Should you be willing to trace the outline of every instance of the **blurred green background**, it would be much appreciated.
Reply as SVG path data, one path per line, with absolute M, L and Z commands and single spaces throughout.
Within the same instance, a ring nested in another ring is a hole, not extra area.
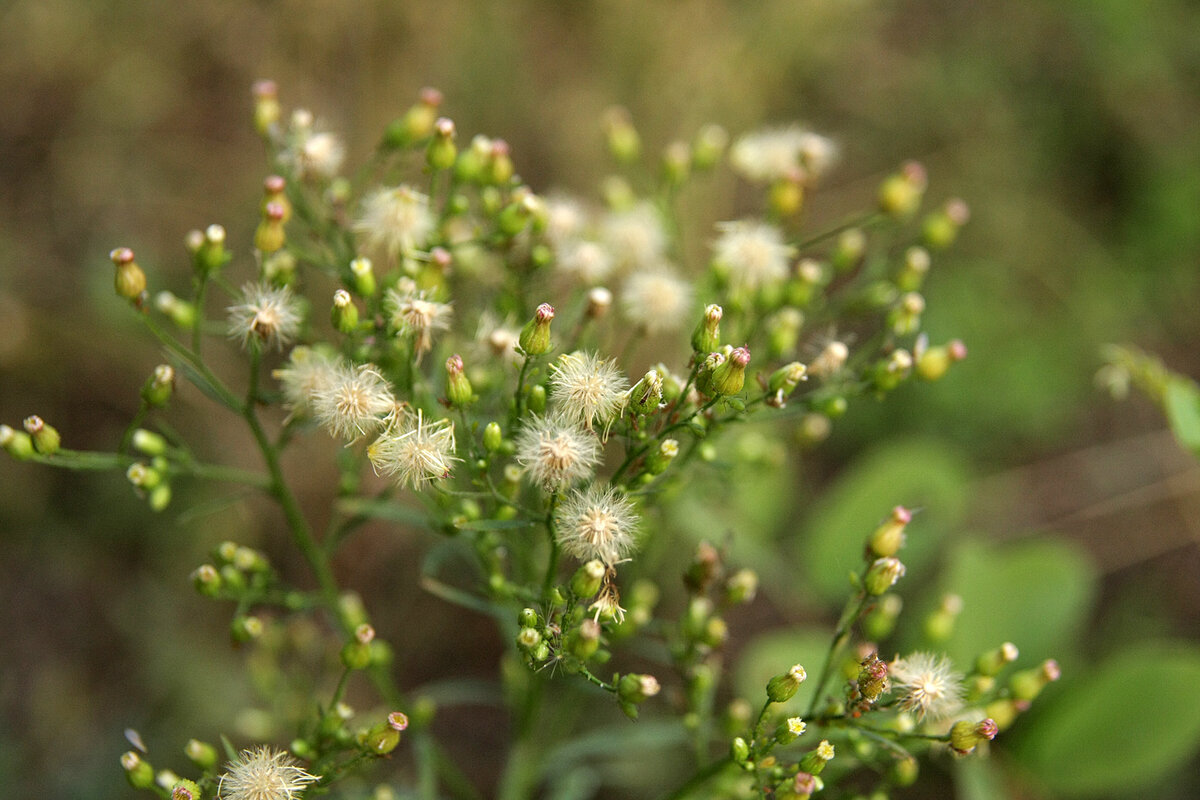
M 285 107 L 304 106 L 346 137 L 351 166 L 366 157 L 382 129 L 428 85 L 441 89 L 462 138 L 481 132 L 509 140 L 518 170 L 533 187 L 592 194 L 607 169 L 598 119 L 613 102 L 628 106 L 650 152 L 715 120 L 734 133 L 798 119 L 840 142 L 842 163 L 813 202 L 815 220 L 832 221 L 870 201 L 879 179 L 907 157 L 927 164 L 931 200 L 966 197 L 973 217 L 953 252 L 934 261 L 926 323 L 934 341 L 963 337 L 972 355 L 938 385 L 908 388 L 886 404 L 860 403 L 778 488 L 801 502 L 760 512 L 806 579 L 798 600 L 786 596 L 789 575 L 765 574 L 767 613 L 744 620 L 737 649 L 762 625 L 822 624 L 822 566 L 837 562 L 837 532 L 872 524 L 891 503 L 928 501 L 924 563 L 945 568 L 913 587 L 914 606 L 951 584 L 967 599 L 958 646 L 967 655 L 993 635 L 1014 638 L 1031 661 L 1057 654 L 1068 674 L 1046 705 L 1066 726 L 1058 729 L 1036 710 L 997 751 L 998 773 L 945 775 L 910 796 L 1018 797 L 1107 796 L 1139 784 L 1147 797 L 1200 797 L 1195 759 L 1200 616 L 1200 469 L 1173 441 L 1148 401 L 1115 405 L 1092 387 L 1100 343 L 1132 340 L 1184 373 L 1200 374 L 1200 6 L 1183 0 L 985 2 L 884 0 L 379 2 L 135 2 L 131 0 L 7 0 L 0 12 L 0 421 L 13 425 L 33 412 L 54 423 L 69 447 L 112 449 L 136 404 L 136 389 L 160 358 L 112 296 L 109 249 L 132 246 L 155 288 L 187 289 L 183 233 L 216 221 L 247 242 L 266 167 L 249 121 L 251 81 L 276 78 Z M 185 576 L 225 537 L 261 545 L 289 568 L 273 510 L 254 501 L 175 525 L 171 512 L 157 519 L 134 499 L 121 475 L 71 475 L 0 459 L 0 796 L 125 797 L 118 761 L 124 726 L 139 728 L 162 764 L 182 768 L 178 750 L 189 736 L 212 738 L 253 701 L 240 653 L 227 648 L 224 614 L 188 593 Z M 368 532 L 338 564 L 342 578 L 362 589 L 380 627 L 405 644 L 399 667 L 408 686 L 440 674 L 488 674 L 492 663 L 462 664 L 457 643 L 430 632 L 447 609 L 407 583 L 416 543 Z M 254 464 L 241 433 L 207 426 L 203 397 L 182 391 L 173 419 L 237 463 Z M 697 216 L 721 220 L 746 211 L 731 180 Z M 466 621 L 462 634 L 498 651 L 486 621 Z M 333 471 L 301 472 L 301 485 L 320 498 Z M 485 753 L 496 733 L 455 744 L 462 755 Z M 996 622 L 997 608 L 1011 612 L 1016 632 Z

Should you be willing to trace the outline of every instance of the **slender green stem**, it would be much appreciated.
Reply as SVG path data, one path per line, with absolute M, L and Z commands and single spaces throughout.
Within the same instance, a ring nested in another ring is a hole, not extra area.
M 817 682 L 811 703 L 805 715 L 806 718 L 814 716 L 821 702 L 824 690 L 832 676 L 836 660 L 847 642 L 854 623 L 858 620 L 871 598 L 865 591 L 861 590 L 849 600 L 842 614 L 834 634 Z
M 549 541 L 550 551 L 546 571 L 543 582 L 543 599 L 547 601 L 556 579 L 560 553 L 560 549 L 556 534 L 554 516 L 559 500 L 559 492 L 551 492 L 549 505 L 545 520 L 545 525 Z
M 142 400 L 137 411 L 130 423 L 124 431 L 118 451 L 119 455 L 128 455 L 134 433 L 141 425 L 147 416 L 150 407 L 146 401 Z
M 192 333 L 191 350 L 199 357 L 201 350 L 203 325 L 201 324 L 205 317 L 205 302 L 208 285 L 208 275 L 202 271 L 197 280 L 194 302 L 197 317 L 192 327 Z
M 514 395 L 513 408 L 510 417 L 510 428 L 514 427 L 520 418 L 523 408 L 523 389 L 525 380 L 529 366 L 534 357 L 524 354 Z

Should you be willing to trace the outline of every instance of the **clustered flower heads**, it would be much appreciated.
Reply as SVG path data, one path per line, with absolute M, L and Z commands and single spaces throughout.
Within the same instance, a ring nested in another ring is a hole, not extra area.
M 310 773 L 288 753 L 263 746 L 241 752 L 218 778 L 218 795 L 226 800 L 284 800 L 396 749 L 409 721 L 401 711 L 359 725 L 341 698 L 351 672 L 384 665 L 387 631 L 338 580 L 330 562 L 346 532 L 371 519 L 383 527 L 423 509 L 446 545 L 421 562 L 421 585 L 472 607 L 520 606 L 513 653 L 535 673 L 505 687 L 532 714 L 543 679 L 585 680 L 633 718 L 663 690 L 684 705 L 701 753 L 714 748 L 727 608 L 754 600 L 759 581 L 752 571 L 725 564 L 726 552 L 702 541 L 682 577 L 687 600 L 677 621 L 657 610 L 658 586 L 631 573 L 653 574 L 657 565 L 637 551 L 649 532 L 671 553 L 678 503 L 723 505 L 728 474 L 751 462 L 779 464 L 787 440 L 815 444 L 859 397 L 882 398 L 906 380 L 937 380 L 967 353 L 961 343 L 930 344 L 920 327 L 927 308 L 920 286 L 967 215 L 957 210 L 907 230 L 927 187 L 923 171 L 908 165 L 880 192 L 880 213 L 862 217 L 893 228 L 809 231 L 801 208 L 835 159 L 831 141 L 794 125 L 737 137 L 727 163 L 760 193 L 760 206 L 726 222 L 679 220 L 675 191 L 695 173 L 718 168 L 729 136 L 714 126 L 664 148 L 658 190 L 642 192 L 622 177 L 605 181 L 603 205 L 557 194 L 544 199 L 519 179 L 507 143 L 479 135 L 462 148 L 438 92 L 429 89 L 385 130 L 377 156 L 388 184 L 362 187 L 337 177 L 346 151 L 304 111 L 284 116 L 273 84 L 258 85 L 254 120 L 273 156 L 247 260 L 219 225 L 187 237 L 197 290 L 194 298 L 167 297 L 150 308 L 148 279 L 126 247 L 114 250 L 115 288 L 215 399 L 249 425 L 271 474 L 225 473 L 269 490 L 319 580 L 321 592 L 294 591 L 260 552 L 226 542 L 191 575 L 197 592 L 237 605 L 230 628 L 234 641 L 249 645 L 271 630 L 274 605 L 290 615 L 316 607 L 336 620 L 344 677 L 332 702 L 318 701 L 289 748 L 326 779 Z M 809 796 L 835 749 L 826 738 L 794 759 L 773 749 L 855 727 L 858 714 L 881 712 L 920 726 L 962 715 L 943 742 L 966 754 L 1008 724 L 1058 671 L 1046 665 L 976 703 L 981 688 L 1016 656 L 1005 648 L 980 661 L 968 694 L 946 657 L 921 651 L 885 665 L 874 652 L 838 696 L 837 678 L 850 646 L 849 635 L 836 639 L 804 717 L 773 705 L 794 703 L 809 673 L 798 663 L 768 681 L 761 719 L 747 712 L 729 753 L 762 794 Z M 911 514 L 898 506 L 869 539 L 848 631 L 866 630 L 869 614 L 899 612 L 893 588 L 906 571 L 899 555 Z M 339 473 L 328 535 L 315 537 L 280 462 L 285 448 L 310 433 L 335 455 Z M 155 511 L 169 503 L 169 478 L 215 474 L 158 433 L 136 429 L 116 461 Z M 229 387 L 202 366 L 206 297 L 231 285 L 220 272 L 246 268 L 257 273 L 228 303 L 226 332 L 249 353 L 249 386 Z M 76 458 L 53 427 L 33 415 L 23 431 L 0 425 L 0 445 L 15 458 L 71 465 Z M 646 628 L 664 636 L 672 673 L 687 677 L 682 692 L 627 668 L 623 642 Z M 641 141 L 627 112 L 606 115 L 610 151 L 631 169 L 641 156 Z M 175 377 L 168 367 L 142 386 L 143 411 L 159 413 L 171 398 Z M 206 774 L 177 798 L 209 787 L 217 773 L 216 749 L 188 753 Z M 137 789 L 164 782 L 133 753 L 121 761 Z M 733 434 L 748 420 L 775 424 L 780 435 L 737 440 Z M 843 308 L 854 308 L 853 335 L 835 339 Z M 971 717 L 990 701 L 1000 702 L 990 725 Z M 432 737 L 425 712 L 414 716 L 414 732 Z M 725 770 L 722 760 L 692 788 Z M 694 229 L 701 241 L 682 242 L 680 232 Z M 165 323 L 185 331 L 172 342 Z

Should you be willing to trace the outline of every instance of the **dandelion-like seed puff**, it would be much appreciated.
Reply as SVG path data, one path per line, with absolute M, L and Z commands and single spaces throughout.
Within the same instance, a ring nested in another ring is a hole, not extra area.
M 601 489 L 593 485 L 582 491 L 574 490 L 559 507 L 555 515 L 557 540 L 564 552 L 584 562 L 595 558 L 610 566 L 624 559 L 635 547 L 635 528 L 637 516 L 634 504 L 620 491 L 612 487 Z
M 431 423 L 425 420 L 420 409 L 415 413 L 403 413 L 398 424 L 381 435 L 368 449 L 368 456 L 376 470 L 394 477 L 399 484 L 419 489 L 426 483 L 449 476 L 454 462 L 461 460 L 454 456 L 455 447 L 454 426 L 451 420 L 441 419 Z
M 277 350 L 294 339 L 299 332 L 302 319 L 296 299 L 288 287 L 274 287 L 264 284 L 248 283 L 243 288 L 243 302 L 228 308 L 229 336 L 240 340 L 244 349 L 255 345 Z
M 545 415 L 527 420 L 517 437 L 517 460 L 524 468 L 533 482 L 549 491 L 561 491 L 577 481 L 591 476 L 600 456 L 598 442 L 595 436 L 579 427 L 574 421 Z
M 919 718 L 937 720 L 954 714 L 961 708 L 963 693 L 962 676 L 954 671 L 951 663 L 947 657 L 918 651 L 905 658 L 897 658 L 888 666 L 893 688 L 899 697 L 901 707 L 916 714 Z
M 375 432 L 383 423 L 384 419 L 395 408 L 395 402 L 387 383 L 375 366 L 370 364 L 356 365 L 338 365 L 335 373 L 324 386 L 317 389 L 312 397 L 312 406 L 315 417 L 335 438 L 352 439 Z
M 301 768 L 290 754 L 263 745 L 252 750 L 243 750 L 235 760 L 228 763 L 218 785 L 218 797 L 222 800 L 293 800 L 301 796 L 309 784 L 317 782 L 320 778 Z
M 609 422 L 620 410 L 624 403 L 628 382 L 613 361 L 607 361 L 585 352 L 577 352 L 561 356 L 551 369 L 550 396 L 559 414 L 566 418 L 576 420 L 590 431 L 593 421 L 598 419 L 602 423 Z

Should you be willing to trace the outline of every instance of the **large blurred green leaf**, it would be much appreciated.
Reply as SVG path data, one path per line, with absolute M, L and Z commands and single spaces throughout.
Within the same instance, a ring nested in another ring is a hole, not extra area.
M 799 563 L 803 565 L 814 589 L 832 603 L 844 600 L 849 590 L 847 575 L 861 565 L 864 541 L 896 504 L 922 510 L 910 525 L 903 560 L 910 569 L 920 569 L 931 561 L 943 537 L 960 523 L 965 509 L 967 470 L 958 454 L 943 443 L 931 440 L 908 440 L 887 445 L 870 453 L 824 493 L 805 526 L 805 535 L 799 543 Z
M 1095 673 L 1071 682 L 1024 726 L 1012 743 L 1016 754 L 1049 788 L 1070 797 L 1143 797 L 1139 790 L 1178 768 L 1200 747 L 1200 648 L 1193 644 L 1178 642 L 1149 642 L 1136 645 L 1106 660 Z
M 817 678 L 832 639 L 832 628 L 828 631 L 810 628 L 796 628 L 771 632 L 758 637 L 744 649 L 736 670 L 735 687 L 737 694 L 748 701 L 757 710 L 766 699 L 766 685 L 771 678 L 785 672 L 798 663 L 804 666 L 810 678 L 801 685 L 797 695 L 781 707 L 789 714 L 803 714 L 811 700 Z
M 1006 544 L 967 542 L 954 550 L 943 579 L 943 591 L 957 593 L 963 600 L 963 609 L 957 620 L 954 636 L 943 646 L 956 664 L 965 669 L 983 652 L 1010 640 L 1019 647 L 1023 662 L 1030 663 L 1065 654 L 1073 645 L 1077 632 L 1082 630 L 1096 590 L 1097 574 L 1082 550 L 1064 541 L 1042 539 Z
M 1200 458 L 1200 392 L 1195 383 L 1187 379 L 1176 377 L 1167 383 L 1164 398 L 1164 406 L 1173 434 L 1182 445 Z

